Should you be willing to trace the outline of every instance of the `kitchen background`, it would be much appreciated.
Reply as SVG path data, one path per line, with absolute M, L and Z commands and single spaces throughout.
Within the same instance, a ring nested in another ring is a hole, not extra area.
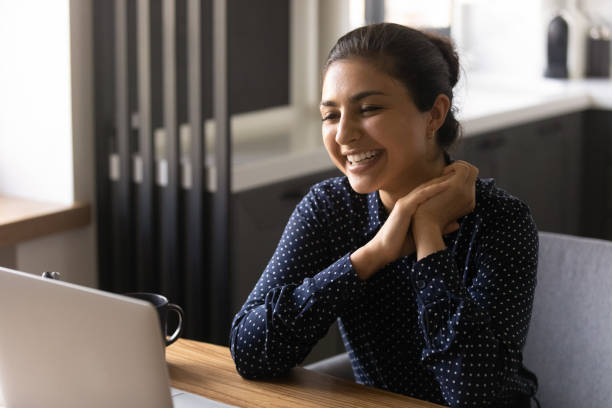
M 226 307 L 220 328 L 187 327 L 187 336 L 225 342 L 229 319 L 240 306 L 270 257 L 290 212 L 311 184 L 336 173 L 321 146 L 318 112 L 320 66 L 337 36 L 368 21 L 383 19 L 411 25 L 432 27 L 450 34 L 457 43 L 464 71 L 456 92 L 459 116 L 463 120 L 465 137 L 452 154 L 478 164 L 483 176 L 496 177 L 501 185 L 528 202 L 540 229 L 612 239 L 612 170 L 609 166 L 612 146 L 612 86 L 609 79 L 543 79 L 547 62 L 547 26 L 559 10 L 575 8 L 576 2 L 545 0 L 370 1 L 358 0 L 228 1 L 231 123 L 232 127 L 232 171 L 230 257 L 228 275 L 226 295 L 205 284 L 194 293 L 203 299 L 201 311 L 187 308 L 188 316 L 205 312 L 209 296 L 223 296 Z M 121 292 L 133 287 L 130 277 L 138 268 L 136 256 L 125 252 L 130 243 L 136 246 L 138 207 L 134 204 L 121 219 L 112 203 L 126 204 L 120 196 L 121 168 L 128 169 L 127 189 L 133 197 L 139 190 L 137 164 L 142 159 L 137 144 L 130 144 L 128 156 L 121 156 L 116 135 L 114 40 L 116 11 L 125 6 L 129 49 L 134 52 L 138 2 L 132 0 L 109 2 L 89 0 L 22 1 L 0 0 L 0 195 L 63 203 L 86 200 L 97 208 L 94 222 L 86 227 L 0 247 L 0 265 L 38 273 L 44 270 L 61 270 L 64 280 Z M 205 202 L 211 203 L 216 188 L 214 123 L 211 108 L 211 45 L 204 44 L 203 89 L 208 91 L 204 104 L 206 167 L 200 174 L 189 169 L 191 132 L 179 115 L 177 139 L 180 179 L 175 202 L 186 203 L 195 172 L 205 178 Z M 161 118 L 152 136 L 158 218 L 165 218 L 161 196 L 167 195 L 168 140 Z M 586 27 L 612 24 L 612 2 L 601 0 L 579 1 Z M 175 283 L 158 286 L 179 304 L 187 295 L 182 271 L 172 269 L 164 272 L 154 256 L 152 275 L 169 277 Z M 312 360 L 343 350 L 334 328 L 308 359 Z M 209 234 L 203 248 L 202 276 L 211 276 Z M 137 110 L 129 111 L 131 133 L 138 135 L 140 123 Z M 209 2 L 204 1 L 203 28 L 212 25 Z M 168 240 L 161 233 L 155 239 L 162 253 Z M 178 232 L 182 235 L 189 220 L 179 218 Z M 161 12 L 162 1 L 152 1 L 152 13 Z M 211 224 L 210 204 L 206 204 L 204 219 Z M 176 1 L 179 18 L 186 3 Z M 179 244 L 186 244 L 189 238 L 183 235 Z M 131 64 L 128 79 L 137 68 Z

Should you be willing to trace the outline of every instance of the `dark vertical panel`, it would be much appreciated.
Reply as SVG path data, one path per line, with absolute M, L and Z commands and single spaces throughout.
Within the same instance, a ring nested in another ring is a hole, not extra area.
M 155 229 L 154 228 L 154 199 L 153 195 L 154 177 L 153 145 L 152 136 L 153 125 L 152 108 L 151 27 L 151 12 L 149 0 L 138 0 L 137 6 L 138 72 L 139 137 L 138 144 L 138 153 L 142 166 L 142 176 L 138 187 L 137 238 L 138 245 L 137 254 L 138 259 L 136 271 L 137 275 L 137 285 L 139 290 L 153 290 L 157 287 L 155 270 L 153 262 Z
M 117 144 L 119 159 L 119 176 L 113 198 L 113 211 L 116 222 L 116 239 L 113 240 L 115 244 L 115 263 L 113 267 L 115 290 L 120 291 L 126 291 L 132 289 L 131 268 L 131 231 L 130 227 L 131 181 L 130 117 L 129 76 L 128 41 L 128 5 L 127 0 L 115 0 L 115 96 L 116 100 L 115 105 L 116 112 Z
M 109 167 L 110 141 L 114 136 L 114 87 L 108 85 L 114 83 L 114 63 L 115 57 L 113 48 L 114 36 L 114 10 L 112 2 L 103 2 L 95 1 L 93 5 L 94 53 L 95 62 L 94 66 L 95 96 L 95 138 L 96 160 L 96 198 L 98 265 L 98 281 L 100 288 L 111 291 L 113 278 L 111 274 L 112 266 L 112 229 L 109 221 L 112 217 L 110 195 Z
M 188 16 L 187 9 L 187 0 L 175 0 L 176 14 L 175 20 L 176 22 L 175 39 L 176 51 L 176 84 L 177 120 L 179 125 L 188 123 L 188 106 L 187 85 L 188 81 L 187 60 L 187 43 L 188 39 L 187 20 Z
M 161 231 L 162 246 L 161 275 L 161 291 L 174 299 L 178 298 L 180 294 L 180 286 L 181 282 L 178 258 L 178 199 L 179 177 L 178 119 L 177 84 L 176 4 L 176 0 L 162 0 L 162 45 L 163 67 L 163 103 L 165 138 L 165 151 L 167 163 L 167 184 L 164 189 L 163 196 L 163 207 Z
M 227 0 L 213 0 L 213 110 L 216 128 L 216 152 L 215 156 L 216 178 L 216 191 L 214 199 L 214 208 L 212 248 L 213 264 L 211 280 L 212 341 L 219 344 L 227 344 L 231 317 L 230 310 L 229 288 L 231 267 L 230 262 L 230 247 L 229 234 L 231 222 L 230 218 L 231 194 L 231 139 L 229 117 L 228 79 L 228 56 L 227 51 L 228 37 Z
M 611 220 L 612 208 L 612 164 L 610 160 L 612 153 L 612 112 L 600 110 L 588 110 L 584 113 L 581 127 L 584 131 L 581 136 L 582 144 L 582 182 L 581 195 L 585 198 L 582 202 L 581 227 L 579 233 L 584 236 L 610 240 L 612 236 Z
M 131 172 L 130 187 L 129 216 L 130 246 L 130 268 L 129 272 L 131 285 L 128 289 L 131 291 L 139 290 L 138 261 L 138 222 L 139 202 L 138 198 L 139 192 L 139 183 L 135 180 L 138 169 L 135 168 L 135 156 L 139 150 L 138 101 L 138 56 L 137 9 L 136 0 L 127 0 L 127 19 L 128 51 L 127 55 L 128 59 L 128 107 L 129 114 L 128 118 L 129 132 L 129 164 Z
M 203 338 L 206 334 L 207 320 L 205 314 L 206 306 L 202 301 L 207 289 L 204 279 L 204 255 L 205 251 L 204 230 L 204 198 L 205 178 L 203 157 L 205 152 L 203 132 L 202 75 L 202 15 L 203 9 L 201 0 L 188 0 L 187 9 L 187 38 L 188 50 L 187 55 L 188 73 L 187 77 L 188 85 L 188 117 L 191 135 L 191 142 L 189 160 L 191 168 L 191 186 L 187 208 L 187 217 L 185 285 L 188 291 L 185 295 L 186 325 L 190 328 L 189 333 L 190 337 Z
M 163 74 L 162 35 L 163 23 L 162 0 L 150 0 L 151 44 L 151 96 L 152 128 L 153 132 L 152 139 L 152 153 L 153 185 L 152 189 L 153 209 L 153 227 L 155 231 L 154 239 L 152 244 L 154 252 L 151 258 L 155 268 L 154 290 L 158 292 L 162 291 L 161 287 L 163 232 L 162 228 L 164 187 L 157 185 L 157 174 L 158 158 L 155 137 L 156 130 L 163 129 L 164 124 L 163 99 Z
M 243 0 L 227 0 L 228 35 L 229 85 L 230 114 L 235 114 L 289 104 L 289 76 L 290 2 L 286 0 L 267 0 L 263 1 Z M 203 86 L 208 89 L 203 94 L 205 120 L 212 117 L 212 12 L 212 0 L 202 0 L 203 14 L 202 26 L 203 34 Z
M 151 91 L 152 109 L 153 129 L 162 127 L 164 126 L 163 111 L 163 88 L 162 67 L 163 63 L 162 50 L 162 0 L 150 0 L 151 42 L 151 58 L 152 62 L 151 69 L 151 77 L 153 86 Z
M 212 60 L 213 34 L 213 0 L 202 0 L 202 19 L 201 23 L 202 41 L 202 79 L 203 111 L 204 119 L 212 119 L 213 115 L 212 88 L 213 80 L 212 76 L 213 64 Z
M 289 104 L 289 78 L 290 0 L 267 0 L 263 1 L 241 0 L 227 0 L 228 37 L 227 48 L 229 86 L 230 114 L 246 112 Z
M 175 0 L 175 15 L 176 29 L 175 33 L 176 59 L 176 114 L 178 127 L 177 140 L 177 240 L 177 263 L 178 273 L 173 274 L 173 278 L 176 282 L 177 294 L 176 301 L 183 305 L 185 304 L 185 294 L 186 254 L 186 232 L 187 226 L 190 222 L 186 209 L 186 201 L 188 201 L 188 190 L 183 188 L 183 163 L 188 160 L 187 153 L 189 149 L 184 138 L 189 135 L 185 134 L 188 130 L 188 91 L 187 86 L 188 80 L 187 57 L 187 0 Z
M 137 63 L 138 59 L 137 24 L 137 0 L 127 0 L 127 15 L 128 55 L 128 104 L 130 116 L 129 118 L 130 132 L 130 148 L 133 154 L 138 148 L 138 126 L 132 119 L 137 116 L 138 110 L 138 74 Z
M 118 292 L 134 288 L 163 292 L 193 312 L 188 314 L 187 331 L 191 337 L 205 338 L 214 325 L 214 341 L 226 344 L 231 314 L 229 291 L 230 277 L 231 140 L 228 113 L 286 104 L 288 97 L 288 5 L 284 0 L 273 0 L 258 4 L 245 0 L 114 0 L 94 2 L 95 32 L 97 189 L 100 287 Z M 217 124 L 216 183 L 215 203 L 205 187 L 203 121 L 214 112 Z M 180 172 L 179 124 L 188 122 L 191 128 L 189 156 L 192 177 L 189 189 L 181 193 Z M 166 134 L 163 158 L 168 164 L 167 184 L 156 186 L 154 132 L 163 126 Z M 119 177 L 109 180 L 109 154 L 119 158 Z M 214 68 L 215 86 L 213 110 L 213 58 L 217 63 Z M 207 237 L 214 237 L 214 249 L 209 242 Z M 189 59 L 185 48 L 187 44 L 191 47 Z M 139 160 L 132 162 L 132 153 L 137 154 Z

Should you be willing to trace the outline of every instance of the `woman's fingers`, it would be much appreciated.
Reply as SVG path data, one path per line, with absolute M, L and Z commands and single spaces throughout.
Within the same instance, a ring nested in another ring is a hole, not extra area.
M 449 187 L 450 186 L 450 182 L 447 178 L 447 180 L 443 180 L 434 184 L 429 185 L 425 187 L 420 191 L 419 192 L 420 195 L 425 196 L 428 198 L 439 193 L 439 192 L 443 191 Z
M 443 172 L 443 174 L 450 174 L 455 172 L 455 168 L 454 163 L 450 165 L 444 167 Z
M 402 214 L 403 219 L 411 219 L 418 206 L 440 193 L 448 188 L 448 182 L 443 182 L 420 188 L 401 198 L 396 202 L 393 212 L 397 207 L 397 212 Z
M 453 175 L 452 173 L 446 173 L 448 174 L 443 174 L 443 175 L 436 178 L 434 178 L 420 185 L 417 189 L 427 187 L 450 179 Z
M 478 175 L 478 168 L 467 162 L 461 160 L 457 160 L 443 169 L 443 174 L 448 174 L 453 173 L 457 174 L 462 181 L 475 180 Z
M 429 199 L 445 190 L 450 186 L 450 182 L 449 183 L 448 179 L 432 184 L 428 185 L 422 187 L 417 190 L 412 198 L 413 202 L 417 205 Z

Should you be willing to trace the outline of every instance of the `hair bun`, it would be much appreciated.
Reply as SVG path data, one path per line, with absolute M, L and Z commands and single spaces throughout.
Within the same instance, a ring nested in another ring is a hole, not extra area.
M 450 38 L 431 33 L 426 33 L 431 42 L 440 50 L 443 57 L 447 62 L 449 69 L 449 80 L 451 87 L 454 87 L 458 81 L 459 77 L 459 59 L 453 43 Z

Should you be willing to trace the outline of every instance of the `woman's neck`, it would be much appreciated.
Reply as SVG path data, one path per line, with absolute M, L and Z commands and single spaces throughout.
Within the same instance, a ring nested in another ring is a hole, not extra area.
M 414 189 L 426 182 L 442 175 L 443 170 L 446 165 L 445 159 L 443 154 L 440 154 L 438 158 L 433 162 L 427 163 L 419 169 L 415 169 L 407 178 L 395 184 L 397 185 L 390 188 L 379 189 L 379 194 L 383 205 L 389 214 L 397 201 L 408 194 Z

